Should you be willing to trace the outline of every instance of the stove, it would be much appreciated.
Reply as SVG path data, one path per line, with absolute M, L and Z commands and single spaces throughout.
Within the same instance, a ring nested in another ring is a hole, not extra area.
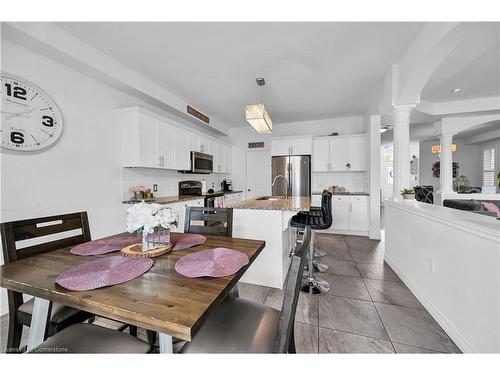
M 224 192 L 220 191 L 216 192 L 212 189 L 209 189 L 207 193 L 202 193 L 202 185 L 201 181 L 190 180 L 184 181 L 179 182 L 179 195 L 183 196 L 187 195 L 200 196 L 205 198 L 204 207 L 214 207 L 215 198 L 217 197 L 224 196 Z

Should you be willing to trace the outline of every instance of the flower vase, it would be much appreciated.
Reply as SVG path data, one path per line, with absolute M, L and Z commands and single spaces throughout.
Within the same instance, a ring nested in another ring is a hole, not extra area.
M 146 251 L 151 250 L 157 247 L 163 246 L 167 246 L 170 242 L 170 229 L 161 228 L 154 231 L 154 232 L 149 234 L 142 232 L 141 233 L 140 241 L 142 242 L 142 251 Z
M 151 249 L 152 247 L 150 243 L 147 239 L 148 234 L 146 232 L 142 231 L 137 231 L 138 241 L 141 247 L 142 251 L 147 251 Z

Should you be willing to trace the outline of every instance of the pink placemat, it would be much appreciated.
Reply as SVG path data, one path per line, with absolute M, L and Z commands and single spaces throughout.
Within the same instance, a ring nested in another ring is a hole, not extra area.
M 247 255 L 239 251 L 223 248 L 215 248 L 213 249 L 204 250 L 191 254 L 187 255 L 181 258 L 176 262 L 175 267 L 176 271 L 182 275 L 192 278 L 205 276 L 216 277 L 221 277 L 231 275 L 235 273 L 241 268 L 249 263 L 249 259 Z
M 104 258 L 78 265 L 69 269 L 61 274 L 56 280 L 56 283 L 67 289 L 75 291 L 85 291 L 118 284 L 126 282 L 140 276 L 149 270 L 153 265 L 153 260 L 149 258 L 129 258 L 119 255 Z
M 83 256 L 98 255 L 121 250 L 123 248 L 138 242 L 137 234 L 123 233 L 121 234 L 107 237 L 93 241 L 87 242 L 76 246 L 71 249 L 71 253 L 77 255 Z
M 207 239 L 205 236 L 199 234 L 179 233 L 175 233 L 171 232 L 170 236 L 170 240 L 173 246 L 172 250 L 181 250 L 190 248 L 205 243 Z

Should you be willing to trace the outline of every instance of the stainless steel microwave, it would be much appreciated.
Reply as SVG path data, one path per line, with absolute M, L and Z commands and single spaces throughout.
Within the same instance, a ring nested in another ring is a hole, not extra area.
M 180 171 L 186 173 L 191 173 L 208 174 L 213 172 L 213 156 L 208 154 L 192 151 L 191 152 L 191 169 L 186 171 Z

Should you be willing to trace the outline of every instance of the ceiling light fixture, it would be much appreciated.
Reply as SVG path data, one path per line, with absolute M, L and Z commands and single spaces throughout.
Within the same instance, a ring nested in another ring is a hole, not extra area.
M 270 115 L 262 99 L 262 88 L 261 91 L 261 103 L 257 104 L 251 104 L 245 106 L 245 117 L 247 122 L 259 133 L 272 133 L 272 120 Z M 265 81 L 264 78 L 257 78 L 256 80 L 257 86 L 261 87 L 265 85 Z
M 450 91 L 453 93 L 457 93 L 461 91 L 461 88 L 455 88 Z
M 436 153 L 440 154 L 441 152 L 441 146 L 440 144 L 436 144 L 431 147 L 431 151 L 432 153 Z M 456 144 L 452 144 L 451 148 L 452 150 L 452 152 L 456 152 L 457 148 L 457 146 Z
M 385 125 L 384 125 L 380 127 L 380 133 L 384 133 L 389 130 L 389 126 Z

